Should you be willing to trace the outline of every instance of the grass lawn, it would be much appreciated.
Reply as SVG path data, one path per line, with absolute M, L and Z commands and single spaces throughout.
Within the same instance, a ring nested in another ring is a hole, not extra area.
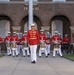
M 4 54 L 0 54 L 0 58 L 4 56 Z
M 74 61 L 74 54 L 63 54 L 63 57 L 68 59 Z

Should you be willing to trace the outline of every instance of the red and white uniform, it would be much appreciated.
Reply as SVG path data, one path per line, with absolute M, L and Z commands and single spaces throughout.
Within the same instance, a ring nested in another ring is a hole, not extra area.
M 45 42 L 48 46 L 50 44 L 50 40 L 48 39 L 46 39 Z
M 31 45 L 37 45 L 38 44 L 40 40 L 38 31 L 36 30 L 31 31 L 33 30 L 29 30 L 27 34 L 28 43 Z
M 4 42 L 9 43 L 11 43 L 11 36 L 6 36 L 4 40 Z M 7 55 L 11 55 L 11 47 L 7 47 Z
M 2 41 L 2 37 L 0 37 L 0 43 L 4 42 Z
M 25 50 L 27 50 L 27 55 L 29 56 L 30 55 L 29 51 L 29 47 L 25 47 L 22 49 L 23 55 L 24 57 L 26 55 Z M 24 35 L 25 36 L 22 36 L 21 41 L 24 45 L 25 44 L 27 43 L 28 45 L 27 36 L 28 35 Z
M 19 53 L 20 55 L 20 50 L 22 47 L 22 43 L 20 38 L 19 37 L 17 44 L 18 55 Z
M 11 42 L 18 42 L 18 37 L 16 36 L 12 36 L 11 38 Z
M 0 38 L 0 48 L 1 50 L 2 43 L 3 41 L 1 36 Z
M 25 36 L 22 36 L 21 41 L 24 42 L 28 42 L 27 39 L 27 35 L 23 35 Z
M 7 41 L 11 42 L 11 36 L 6 36 L 6 39 L 5 37 L 4 42 L 9 42 Z
M 65 36 L 62 40 L 62 43 L 65 44 L 69 44 L 70 42 L 70 40 L 66 37 Z
M 16 36 L 12 36 L 11 39 L 11 41 L 13 44 L 18 43 L 18 37 Z M 12 48 L 12 54 L 14 57 L 16 52 L 16 56 L 18 56 L 18 52 L 17 48 Z
M 46 38 L 45 34 L 40 34 L 40 40 L 45 41 L 46 39 Z
M 36 61 L 37 59 L 36 53 L 38 42 L 39 44 L 40 39 L 39 35 L 38 30 L 29 30 L 27 33 L 27 37 L 29 45 L 30 45 L 31 55 L 31 61 Z
M 58 43 L 56 42 L 60 43 L 61 41 L 59 36 L 58 35 L 54 35 L 51 39 L 51 41 L 54 43 Z
M 49 56 L 50 52 L 50 39 L 47 39 L 45 40 L 46 46 L 47 53 Z
M 47 58 L 47 52 L 46 48 L 47 47 L 43 48 L 40 47 L 39 53 L 39 57 L 41 57 L 41 54 L 44 53 L 45 53 L 45 54 Z M 42 34 L 40 34 L 40 41 L 41 43 L 45 43 L 46 37 L 44 33 Z M 45 45 L 46 47 L 46 44 Z
M 52 42 L 56 44 L 57 42 L 59 44 L 59 48 L 54 48 L 53 51 L 53 57 L 55 57 L 56 51 L 58 51 L 61 57 L 62 55 L 60 45 L 61 44 L 61 40 L 59 36 L 60 35 L 54 35 L 51 39 Z

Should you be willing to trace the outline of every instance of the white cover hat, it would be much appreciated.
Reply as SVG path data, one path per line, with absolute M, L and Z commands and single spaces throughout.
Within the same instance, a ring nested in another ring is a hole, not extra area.
M 42 29 L 39 31 L 43 32 L 45 30 Z
M 66 33 L 65 36 L 68 36 Z
M 31 25 L 31 26 L 35 26 L 35 23 L 34 23 L 32 24 Z
M 58 33 L 58 31 L 55 31 L 55 33 Z
M 26 31 L 25 31 L 23 32 L 28 32 Z
M 16 32 L 12 32 L 15 34 L 16 34 Z
M 8 32 L 8 34 L 10 33 L 12 32 Z

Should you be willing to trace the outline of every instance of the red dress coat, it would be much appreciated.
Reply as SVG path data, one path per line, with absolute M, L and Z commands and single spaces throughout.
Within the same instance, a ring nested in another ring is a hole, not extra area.
M 0 43 L 4 42 L 2 41 L 2 37 L 0 37 Z
M 62 43 L 65 44 L 70 43 L 70 40 L 66 37 L 65 37 L 62 39 Z
M 11 38 L 11 42 L 18 42 L 18 37 L 16 36 L 12 36 Z
M 4 42 L 8 41 L 11 42 L 11 36 L 6 36 L 6 39 L 5 37 Z
M 27 34 L 27 39 L 29 44 L 32 45 L 37 45 L 39 43 L 40 39 L 39 35 L 38 30 L 29 30 Z
M 45 34 L 40 34 L 40 40 L 44 40 L 45 42 L 46 38 Z

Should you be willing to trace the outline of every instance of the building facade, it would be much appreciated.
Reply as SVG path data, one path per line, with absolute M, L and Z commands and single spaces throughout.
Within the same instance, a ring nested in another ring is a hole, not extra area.
M 68 36 L 72 43 L 72 40 L 73 42 L 72 36 L 74 36 L 74 0 L 34 0 L 33 10 L 34 12 L 33 18 L 34 16 L 34 21 L 36 24 L 37 26 L 36 27 L 39 31 L 42 28 L 44 28 L 45 32 L 49 31 L 53 36 L 55 29 L 56 31 L 57 29 L 63 38 L 65 34 L 68 34 Z M 8 31 L 11 31 L 13 34 L 13 31 L 20 32 L 22 32 L 23 34 L 24 30 L 28 30 L 28 26 L 29 28 L 28 23 L 28 0 L 0 0 L 0 36 L 4 38 L 7 34 Z

